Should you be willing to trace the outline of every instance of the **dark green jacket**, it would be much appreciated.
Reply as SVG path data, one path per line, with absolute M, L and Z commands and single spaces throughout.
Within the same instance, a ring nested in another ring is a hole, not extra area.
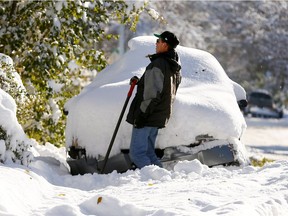
M 178 87 L 181 81 L 181 67 L 178 62 L 178 55 L 174 49 L 164 53 L 156 54 L 149 56 L 151 62 L 146 68 L 144 73 L 140 79 L 137 84 L 137 91 L 135 96 L 131 104 L 127 117 L 127 122 L 133 125 L 135 124 L 135 120 L 141 115 L 144 116 L 144 126 L 156 127 L 161 128 L 165 127 L 171 115 L 172 111 L 172 106 L 176 93 Z

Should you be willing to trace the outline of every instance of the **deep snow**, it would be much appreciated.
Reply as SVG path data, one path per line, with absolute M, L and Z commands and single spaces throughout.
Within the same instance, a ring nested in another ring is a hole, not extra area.
M 88 174 L 81 176 L 71 176 L 65 167 L 53 158 L 65 159 L 65 148 L 58 149 L 48 144 L 44 146 L 35 145 L 35 152 L 52 157 L 37 157 L 28 167 L 12 164 L 0 164 L 0 215 L 45 215 L 49 216 L 94 215 L 106 216 L 131 215 L 155 215 L 159 216 L 168 215 L 264 215 L 286 215 L 288 208 L 288 158 L 268 164 L 261 168 L 251 166 L 241 167 L 219 167 L 209 168 L 198 161 L 184 161 L 176 165 L 174 170 L 170 171 L 153 166 L 146 167 L 141 170 L 131 171 L 121 174 L 115 172 L 106 175 L 94 174 Z M 287 130 L 287 118 L 275 121 L 260 119 L 248 119 L 248 132 L 250 129 L 249 122 L 253 122 L 269 131 L 285 121 L 283 128 Z M 258 158 L 265 154 L 265 149 L 261 152 L 249 151 L 250 155 Z M 254 149 L 253 138 L 248 134 L 245 139 Z M 275 140 L 264 137 L 266 143 L 274 143 Z M 282 134 L 282 139 L 287 139 L 287 134 Z M 256 127 L 251 123 L 252 132 Z M 274 146 L 269 146 L 272 150 Z M 286 156 L 288 151 L 286 147 Z
M 198 161 L 183 161 L 176 164 L 173 170 L 168 170 L 154 166 L 150 166 L 121 174 L 115 172 L 103 175 L 97 174 L 90 174 L 74 176 L 70 176 L 66 160 L 66 149 L 56 147 L 48 143 L 44 146 L 38 145 L 35 141 L 31 141 L 32 152 L 35 157 L 28 167 L 14 163 L 10 160 L 6 160 L 4 164 L 0 162 L 0 215 L 35 216 L 69 216 L 94 215 L 125 216 L 152 215 L 156 216 L 215 215 L 287 215 L 288 207 L 288 150 L 286 141 L 288 137 L 288 119 L 286 114 L 284 119 L 264 119 L 246 118 L 248 127 L 240 141 L 247 146 L 248 154 L 255 158 L 279 156 L 278 160 L 261 168 L 251 166 L 233 167 L 220 167 L 209 168 Z M 5 117 L 5 124 L 10 134 L 20 139 L 27 140 L 16 118 L 16 109 L 14 100 L 4 92 L 0 90 L 0 115 Z M 10 155 L 4 150 L 2 141 L 0 153 L 6 157 Z M 277 136 L 272 135 L 276 132 Z

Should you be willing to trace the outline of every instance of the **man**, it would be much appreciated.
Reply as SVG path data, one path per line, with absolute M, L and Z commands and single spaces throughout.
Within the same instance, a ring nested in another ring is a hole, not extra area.
M 172 106 L 176 93 L 178 87 L 181 81 L 181 67 L 178 62 L 179 58 L 175 49 L 179 43 L 179 41 L 175 35 L 168 31 L 166 31 L 159 35 L 153 34 L 158 38 L 156 44 L 156 54 L 148 55 L 151 61 L 137 84 L 137 92 L 131 104 L 127 118 L 127 122 L 133 125 L 132 136 L 130 146 L 130 157 L 133 163 L 139 168 L 153 164 L 162 167 L 162 165 L 155 153 L 155 143 L 159 128 L 164 128 L 168 122 L 172 112 Z M 130 80 L 139 79 L 134 77 Z

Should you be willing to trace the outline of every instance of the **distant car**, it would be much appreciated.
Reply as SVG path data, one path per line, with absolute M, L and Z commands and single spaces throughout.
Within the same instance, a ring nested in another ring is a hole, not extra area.
M 246 108 L 244 110 L 244 114 L 246 115 L 250 115 L 253 117 L 274 118 L 282 118 L 283 116 L 283 112 L 284 111 L 279 108 L 277 108 L 273 100 L 272 96 L 268 91 L 264 90 L 255 90 L 257 91 L 252 91 L 248 96 L 248 104 Z

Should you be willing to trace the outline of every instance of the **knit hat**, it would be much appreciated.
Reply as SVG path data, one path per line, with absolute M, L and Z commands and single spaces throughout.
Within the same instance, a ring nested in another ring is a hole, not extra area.
M 179 43 L 179 41 L 177 37 L 171 32 L 167 31 L 165 31 L 161 34 L 155 34 L 153 35 L 161 39 L 165 42 L 172 48 L 176 48 Z

